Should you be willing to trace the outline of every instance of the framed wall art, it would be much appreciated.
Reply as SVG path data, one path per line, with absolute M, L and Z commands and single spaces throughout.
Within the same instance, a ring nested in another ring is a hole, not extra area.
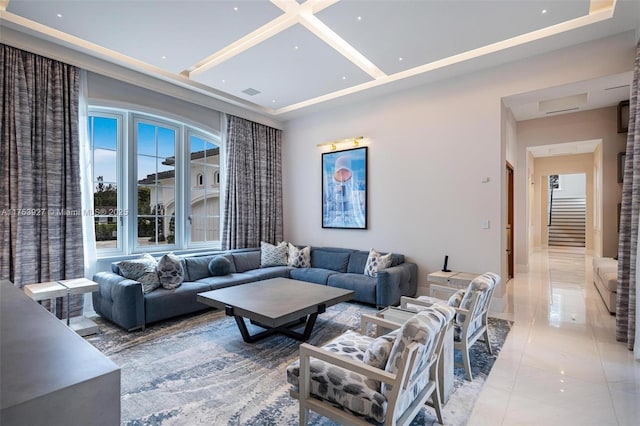
M 367 146 L 347 150 L 322 153 L 322 228 L 359 229 L 367 229 Z
M 618 173 L 618 177 L 617 181 L 620 183 L 624 182 L 623 181 L 625 169 L 626 156 L 626 152 L 620 152 L 618 155 L 618 165 L 617 169 Z

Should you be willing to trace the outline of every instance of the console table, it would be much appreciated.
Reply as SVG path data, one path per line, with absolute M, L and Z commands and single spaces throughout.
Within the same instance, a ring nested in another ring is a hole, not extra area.
M 479 275 L 479 273 L 475 273 L 452 271 L 446 272 L 442 271 L 438 271 L 427 275 L 427 281 L 429 285 L 429 296 L 432 297 L 443 300 L 447 300 L 457 291 L 461 289 L 466 289 L 471 281 Z
M 120 368 L 84 339 L 76 334 L 49 312 L 25 295 L 23 291 L 8 281 L 1 281 L 0 286 L 0 365 L 0 425 L 5 426 L 40 426 L 65 425 L 120 426 Z
M 69 317 L 69 304 L 70 296 L 98 291 L 99 287 L 97 283 L 85 278 L 80 278 L 76 279 L 72 279 L 25 285 L 24 290 L 25 294 L 34 300 L 39 301 L 49 299 L 54 299 L 67 296 L 67 313 L 66 324 L 81 336 L 93 334 L 99 331 L 97 324 L 85 316 Z M 52 300 L 52 304 L 55 314 L 55 300 Z

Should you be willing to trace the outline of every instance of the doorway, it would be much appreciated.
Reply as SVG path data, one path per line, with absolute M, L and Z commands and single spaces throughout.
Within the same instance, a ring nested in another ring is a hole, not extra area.
M 506 162 L 507 184 L 507 225 L 506 229 L 507 243 L 507 267 L 508 279 L 514 278 L 514 228 L 514 167 L 508 162 Z

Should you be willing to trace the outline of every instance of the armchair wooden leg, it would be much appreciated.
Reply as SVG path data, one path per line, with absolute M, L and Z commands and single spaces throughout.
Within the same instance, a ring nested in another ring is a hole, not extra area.
M 308 425 L 309 410 L 307 407 L 306 403 L 310 395 L 310 358 L 307 354 L 303 353 L 303 345 L 301 345 L 300 353 L 299 380 L 299 425 Z
M 469 353 L 468 348 L 462 348 L 461 352 L 462 356 L 463 365 L 466 373 L 466 377 L 468 381 L 472 381 L 473 379 L 471 371 L 470 362 L 470 357 Z
M 439 393 L 439 389 L 436 383 L 436 387 L 434 391 L 431 396 L 433 407 L 436 412 L 436 414 L 438 421 L 441 425 L 444 425 L 442 414 L 442 408 L 440 400 L 441 400 Z
M 484 341 L 488 350 L 489 354 L 492 354 L 492 351 L 489 336 L 488 331 L 488 327 L 486 327 L 484 333 Z

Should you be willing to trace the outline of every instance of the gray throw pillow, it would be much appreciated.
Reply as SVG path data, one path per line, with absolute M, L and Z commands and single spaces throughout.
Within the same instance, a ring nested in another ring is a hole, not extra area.
M 208 269 L 211 276 L 222 276 L 226 275 L 230 273 L 230 266 L 231 266 L 230 262 L 227 258 L 220 256 L 215 257 L 209 262 Z
M 162 287 L 166 289 L 174 289 L 180 286 L 184 279 L 184 270 L 180 258 L 172 253 L 168 253 L 162 257 L 158 263 L 157 268 L 158 276 L 159 276 Z
M 122 276 L 126 278 L 140 282 L 142 285 L 143 293 L 148 293 L 160 287 L 160 281 L 156 269 L 157 262 L 150 254 L 145 253 L 138 259 L 126 260 L 118 263 L 118 267 Z
M 276 246 L 266 242 L 261 241 L 261 267 L 276 266 L 287 266 L 287 255 L 288 247 L 287 242 L 281 242 Z

